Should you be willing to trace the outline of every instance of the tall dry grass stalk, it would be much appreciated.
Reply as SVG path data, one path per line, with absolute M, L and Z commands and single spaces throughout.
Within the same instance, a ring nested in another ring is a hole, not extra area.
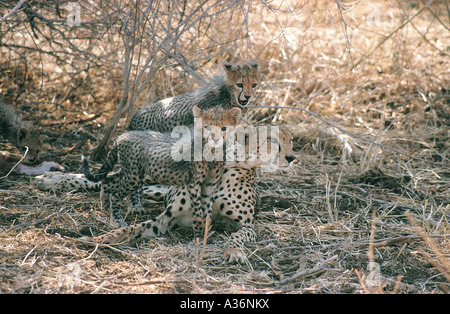
M 435 256 L 430 255 L 424 248 L 419 248 L 420 253 L 424 256 L 429 263 L 433 265 L 450 284 L 450 261 L 449 256 L 443 253 L 442 251 L 432 238 L 423 230 L 418 223 L 411 214 L 408 214 L 408 217 L 415 230 L 421 237 L 425 243 Z M 443 286 L 448 294 L 450 291 L 449 286 Z

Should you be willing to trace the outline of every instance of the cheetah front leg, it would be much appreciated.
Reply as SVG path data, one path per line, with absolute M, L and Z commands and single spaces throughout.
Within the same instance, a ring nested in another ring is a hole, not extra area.
M 117 193 L 120 192 L 120 188 L 119 188 L 121 177 L 120 173 L 116 173 L 116 174 L 109 176 L 102 181 L 100 198 L 102 206 L 102 209 L 110 213 L 110 223 L 115 227 L 122 227 L 126 226 L 121 210 L 122 200 L 121 198 L 117 196 Z
M 124 201 L 126 197 L 133 197 L 134 194 L 140 195 L 140 191 L 142 191 L 142 183 L 137 179 L 123 174 L 125 172 L 119 172 L 104 179 L 102 183 L 102 190 L 101 196 L 103 208 L 109 211 L 111 224 L 116 227 L 123 227 L 127 226 L 123 215 Z
M 249 190 L 248 197 L 247 199 L 241 199 L 241 203 L 235 202 L 225 194 L 219 193 L 215 199 L 214 207 L 219 209 L 219 213 L 220 215 L 237 223 L 239 227 L 239 230 L 231 234 L 228 240 L 227 246 L 224 252 L 224 259 L 229 262 L 245 262 L 247 258 L 244 252 L 244 246 L 246 242 L 254 242 L 256 239 L 256 235 L 253 224 L 257 198 L 255 190 Z
M 202 221 L 206 223 L 206 222 L 209 218 L 210 222 L 212 217 L 212 212 L 213 196 L 216 185 L 209 184 L 205 184 L 202 186 L 201 193 L 201 213 Z M 204 233 L 204 228 L 203 231 Z
M 146 211 L 142 204 L 143 198 L 143 188 L 139 188 L 134 191 L 128 196 L 129 200 L 129 208 L 128 208 L 130 212 L 140 214 L 145 212 Z
M 133 226 L 128 226 L 113 230 L 103 235 L 95 237 L 84 237 L 80 239 L 87 242 L 103 244 L 109 244 L 120 243 L 144 239 L 157 237 L 166 233 L 168 229 L 183 226 L 193 226 L 193 217 L 191 209 L 191 205 L 197 198 L 197 208 L 200 208 L 200 185 L 194 185 L 184 188 L 172 188 L 167 197 L 165 203 L 165 211 L 157 217 L 155 221 L 149 220 L 145 222 L 137 224 Z M 202 221 L 201 216 L 197 221 Z
M 247 258 L 245 253 L 243 249 L 246 242 L 252 242 L 256 241 L 256 234 L 253 225 L 249 226 L 244 226 L 236 232 L 231 234 L 228 240 L 227 247 L 224 251 L 224 259 L 229 262 L 239 262 L 244 263 Z
M 203 213 L 201 201 L 201 188 L 200 184 L 196 183 L 190 183 L 188 186 L 188 191 L 190 195 L 190 198 L 193 211 L 193 222 L 194 238 L 201 238 L 204 233 L 205 222 L 203 219 Z

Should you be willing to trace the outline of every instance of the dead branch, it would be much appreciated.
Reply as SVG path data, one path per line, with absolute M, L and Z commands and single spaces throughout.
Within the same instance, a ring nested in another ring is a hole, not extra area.
M 1 23 L 17 12 L 17 10 L 19 10 L 26 1 L 27 0 L 20 0 L 14 8 L 7 14 L 2 18 L 0 19 L 0 23 Z
M 4 179 L 8 177 L 20 164 L 26 157 L 28 153 L 29 148 L 27 146 L 26 149 L 23 155 L 19 161 L 15 164 L 5 176 L 0 177 L 0 179 Z
M 327 259 L 322 262 L 317 266 L 312 268 L 299 271 L 290 277 L 284 279 L 280 281 L 280 284 L 284 284 L 306 277 L 313 276 L 320 273 L 324 271 L 326 271 L 326 266 L 331 263 L 338 258 L 338 255 L 335 255 L 330 258 Z
M 200 22 L 216 16 L 222 12 L 226 12 L 233 7 L 227 6 L 220 11 L 221 0 L 217 0 L 211 4 L 208 0 L 204 0 L 190 8 L 189 13 L 184 3 L 181 10 L 175 10 L 178 4 L 174 3 L 167 9 L 160 4 L 151 2 L 142 10 L 137 3 L 128 13 L 123 26 L 125 54 L 124 71 L 124 85 L 122 97 L 113 118 L 106 129 L 103 137 L 93 152 L 91 158 L 98 161 L 104 156 L 120 118 L 131 109 L 134 103 L 149 84 L 154 81 L 157 73 L 171 57 L 180 64 L 182 68 L 196 78 L 202 78 L 193 68 L 187 65 L 180 51 L 179 41 L 183 35 L 192 29 Z M 160 16 L 167 16 L 167 20 L 160 18 Z M 141 59 L 147 56 L 143 63 Z
M 410 236 L 406 236 L 390 238 L 367 241 L 357 241 L 350 243 L 353 245 L 371 245 L 374 247 L 381 247 L 393 245 L 397 244 L 401 244 L 415 241 L 424 239 L 419 235 L 408 235 Z M 445 237 L 445 235 L 432 235 L 431 238 L 441 238 Z
M 406 213 L 410 221 L 417 233 L 419 233 L 421 237 L 434 254 L 435 256 L 434 258 L 429 254 L 422 248 L 418 251 L 426 258 L 428 262 L 434 266 L 450 283 L 450 262 L 449 257 L 442 253 L 437 244 L 433 241 L 431 236 L 427 235 L 423 229 L 419 225 L 410 213 Z
M 360 64 L 368 58 L 380 47 L 389 39 L 395 34 L 416 18 L 418 16 L 426 9 L 427 9 L 429 5 L 434 1 L 430 0 L 424 5 L 425 6 L 421 9 L 414 15 L 410 18 L 404 22 L 382 40 L 368 53 L 363 56 L 357 63 L 353 65 L 352 70 L 354 69 Z

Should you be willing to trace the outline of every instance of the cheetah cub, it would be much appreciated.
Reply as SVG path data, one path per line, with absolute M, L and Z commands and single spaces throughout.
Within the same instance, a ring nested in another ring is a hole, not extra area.
M 26 147 L 28 147 L 28 152 L 24 161 L 28 163 L 36 163 L 39 159 L 39 155 L 43 145 L 42 136 L 37 129 L 33 128 L 31 124 L 23 121 L 19 113 L 12 107 L 0 101 L 0 135 L 11 142 L 13 144 L 23 153 L 26 151 Z
M 140 109 L 132 118 L 127 130 L 151 130 L 163 132 L 170 132 L 175 126 L 184 125 L 192 125 L 194 121 L 191 108 L 195 105 L 203 110 L 220 107 L 230 109 L 234 107 L 243 108 L 250 102 L 256 88 L 260 81 L 260 73 L 258 63 L 254 60 L 249 62 L 235 63 L 223 62 L 224 75 L 218 75 L 212 78 L 207 84 L 192 92 L 161 100 Z
M 196 122 L 193 128 L 193 136 L 184 142 L 183 150 L 188 152 L 192 155 L 182 158 L 176 154 L 181 149 L 180 139 L 172 137 L 171 133 L 163 133 L 152 131 L 132 131 L 122 134 L 116 141 L 108 156 L 106 161 L 97 173 L 91 173 L 87 160 L 82 155 L 82 168 L 87 179 L 96 182 L 101 181 L 101 197 L 103 208 L 110 210 L 111 220 L 115 225 L 126 226 L 121 211 L 121 202 L 124 198 L 142 190 L 143 185 L 156 184 L 163 184 L 171 186 L 185 187 L 189 193 L 193 211 L 193 228 L 196 237 L 200 237 L 203 232 L 205 219 L 210 216 L 212 205 L 211 196 L 215 186 L 220 182 L 223 172 L 223 161 L 209 158 L 202 158 L 208 154 L 197 155 L 199 144 L 203 152 L 214 152 L 214 144 L 218 142 L 220 136 L 223 143 L 226 135 L 227 126 L 236 126 L 239 122 L 242 111 L 238 108 L 227 109 L 219 108 L 201 110 L 195 105 L 192 110 Z M 113 169 L 116 164 L 119 170 L 112 174 L 108 175 Z M 221 131 L 212 133 L 212 129 Z

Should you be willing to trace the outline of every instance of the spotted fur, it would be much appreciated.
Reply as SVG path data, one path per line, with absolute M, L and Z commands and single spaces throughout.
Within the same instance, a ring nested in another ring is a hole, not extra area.
M 255 60 L 248 63 L 240 63 L 232 64 L 224 61 L 225 76 L 215 76 L 209 83 L 195 91 L 162 100 L 142 108 L 133 116 L 128 127 L 129 130 L 151 130 L 163 132 L 170 132 L 175 126 L 186 125 L 192 125 L 195 121 L 191 110 L 194 105 L 198 107 L 202 110 L 215 107 L 220 107 L 229 109 L 233 107 L 239 107 L 247 105 L 253 95 L 254 90 L 259 83 L 259 69 L 258 64 Z
M 219 186 L 212 193 L 212 222 L 218 224 L 224 223 L 233 227 L 236 231 L 230 235 L 224 254 L 225 260 L 242 262 L 246 259 L 243 249 L 244 243 L 253 241 L 257 238 L 254 229 L 254 218 L 259 200 L 255 176 L 255 167 L 225 167 Z M 116 243 L 139 240 L 164 235 L 168 230 L 180 227 L 191 227 L 195 221 L 192 209 L 192 204 L 187 187 L 171 187 L 165 199 L 165 211 L 154 220 L 150 220 L 135 225 L 113 230 L 92 240 L 97 243 Z M 284 167 L 295 158 L 292 149 L 292 134 L 288 131 L 281 128 L 279 138 L 281 143 L 278 147 L 280 151 L 279 155 L 285 159 L 279 163 Z M 245 166 L 242 162 L 240 166 Z
M 159 101 L 141 109 L 132 118 L 128 130 L 152 130 L 167 132 L 177 125 L 189 125 L 193 123 L 191 109 L 195 105 L 203 109 L 213 107 L 220 107 L 229 108 L 237 106 L 245 106 L 251 98 L 254 90 L 259 83 L 259 68 L 256 62 L 252 61 L 248 63 L 234 64 L 224 61 L 225 76 L 218 76 L 212 79 L 209 83 L 197 90 L 190 93 Z M 255 169 L 242 164 L 238 167 L 225 168 L 219 188 L 213 192 L 213 223 L 225 220 L 233 223 L 238 230 L 230 235 L 228 247 L 225 251 L 225 258 L 230 261 L 237 260 L 242 261 L 246 258 L 242 249 L 243 243 L 255 240 L 255 232 L 253 228 L 254 214 L 257 208 L 258 196 L 255 180 Z M 106 234 L 93 239 L 101 243 L 121 242 L 128 239 L 136 240 L 164 234 L 168 229 L 180 226 L 191 226 L 193 220 L 190 200 L 187 196 L 187 192 L 184 188 L 171 187 L 165 199 L 165 210 L 156 220 L 114 230 Z M 52 188 L 58 180 L 53 180 L 54 175 L 40 177 L 37 183 L 44 189 Z M 91 182 L 79 183 L 73 178 L 65 176 L 59 185 L 64 188 L 70 184 L 72 189 L 79 184 L 85 186 L 92 186 Z M 137 191 L 137 196 L 132 198 L 138 202 L 140 198 Z M 136 203 L 133 207 L 140 207 Z
M 192 206 L 194 231 L 197 236 L 202 236 L 205 219 L 210 216 L 212 204 L 210 198 L 215 187 L 220 180 L 223 172 L 223 161 L 194 160 L 194 148 L 190 160 L 174 161 L 172 148 L 180 141 L 167 133 L 163 133 L 152 131 L 130 131 L 121 135 L 116 141 L 101 169 L 96 173 L 91 173 L 86 158 L 82 159 L 82 166 L 85 177 L 91 181 L 102 181 L 102 205 L 111 212 L 111 222 L 124 226 L 124 221 L 121 211 L 121 201 L 126 197 L 142 190 L 144 184 L 158 183 L 186 188 L 188 192 Z M 227 110 L 220 108 L 215 108 L 202 111 L 195 105 L 192 110 L 195 118 L 200 119 L 194 126 L 194 136 L 189 143 L 193 148 L 198 133 L 205 152 L 213 134 L 209 132 L 206 140 L 202 135 L 203 131 L 213 126 L 221 128 L 227 126 L 234 126 L 238 124 L 242 112 L 238 107 Z M 119 169 L 116 173 L 108 175 L 113 169 L 116 165 Z
M 73 191 L 96 192 L 100 192 L 102 183 L 89 181 L 83 174 L 66 173 L 58 171 L 50 171 L 34 177 L 34 183 L 40 190 L 49 191 L 49 190 L 61 192 Z M 170 187 L 163 185 L 152 185 L 143 187 L 142 195 L 143 201 L 155 203 L 156 202 L 163 202 L 168 192 Z M 140 208 L 136 208 L 136 204 L 131 203 L 129 209 L 132 212 L 141 212 Z

